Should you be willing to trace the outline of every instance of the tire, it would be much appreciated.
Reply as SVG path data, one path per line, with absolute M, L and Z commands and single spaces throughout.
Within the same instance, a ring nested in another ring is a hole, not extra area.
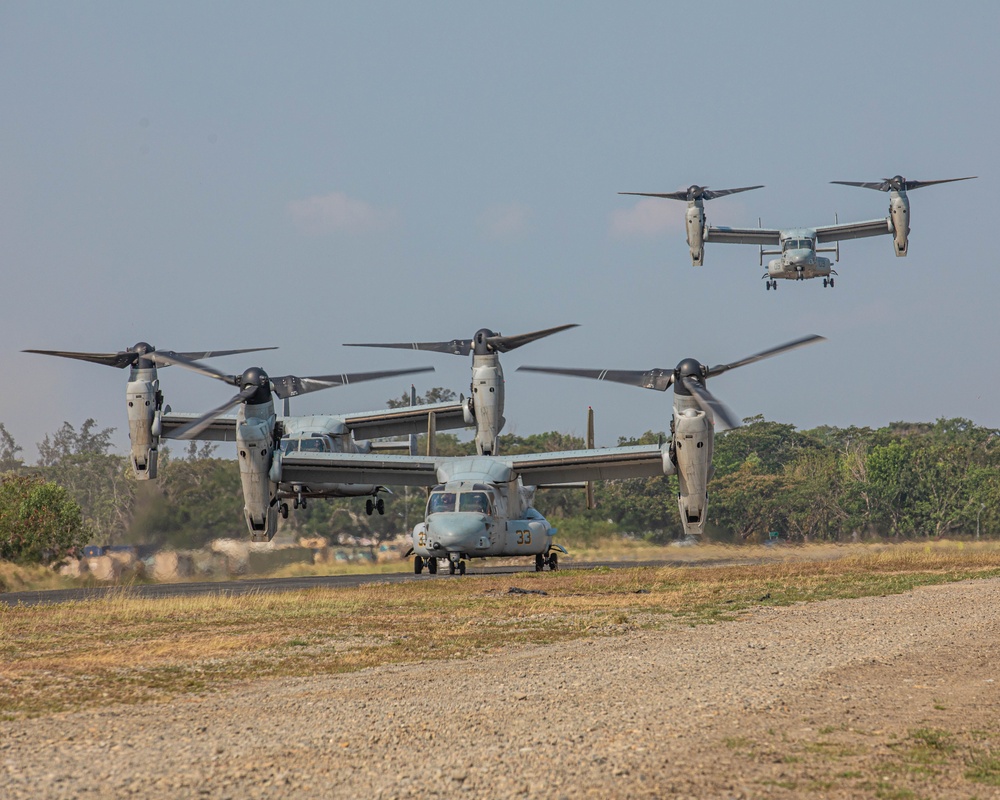
M 552 571 L 556 571 L 558 568 L 558 556 L 556 552 L 552 552 L 549 556 L 548 560 L 549 562 L 549 569 Z
M 365 506 L 367 515 L 372 516 L 374 509 L 374 504 L 372 500 L 368 499 Z
M 456 571 L 456 567 L 455 562 L 449 559 L 449 573 L 450 575 L 454 575 Z
M 464 576 L 466 573 L 466 564 L 464 561 L 460 561 L 462 562 L 459 562 L 459 574 Z
M 379 515 L 384 515 L 385 511 L 385 504 L 383 498 L 379 497 L 375 503 L 375 509 Z
M 543 570 L 545 561 L 543 554 L 536 554 L 535 559 L 535 571 L 539 572 Z
M 419 556 L 415 556 L 414 561 L 414 574 L 420 575 L 423 570 L 423 559 Z
M 435 557 L 431 557 L 427 559 L 427 563 L 428 573 L 432 575 L 436 575 L 438 571 L 438 561 Z

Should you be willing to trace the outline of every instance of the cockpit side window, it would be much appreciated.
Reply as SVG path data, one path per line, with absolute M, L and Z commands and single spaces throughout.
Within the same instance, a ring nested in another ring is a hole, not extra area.
M 300 450 L 306 452 L 329 452 L 330 448 L 326 437 L 320 435 L 305 439 L 300 439 Z
M 432 492 L 429 498 L 427 507 L 428 513 L 443 513 L 455 511 L 456 497 L 455 493 L 451 492 Z
M 299 439 L 283 439 L 281 443 L 281 450 L 286 454 L 297 451 L 298 449 Z
M 460 495 L 459 502 L 459 511 L 466 512 L 470 512 L 489 513 L 489 500 L 485 492 L 464 492 Z

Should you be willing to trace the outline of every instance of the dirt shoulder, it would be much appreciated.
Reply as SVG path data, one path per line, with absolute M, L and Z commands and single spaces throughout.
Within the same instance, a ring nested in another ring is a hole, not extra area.
M 462 795 L 473 797 L 1000 797 L 1000 659 L 1000 578 L 922 588 L 900 595 L 755 609 L 733 622 L 660 630 L 625 630 L 617 636 L 513 649 L 469 659 L 379 668 L 338 676 L 271 680 L 158 704 L 116 707 L 0 724 L 0 795 L 7 797 L 299 797 L 418 797 Z

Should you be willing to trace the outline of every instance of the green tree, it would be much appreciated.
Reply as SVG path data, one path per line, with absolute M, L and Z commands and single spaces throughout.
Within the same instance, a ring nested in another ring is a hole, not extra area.
M 43 441 L 38 444 L 40 475 L 64 487 L 79 506 L 94 537 L 103 543 L 113 543 L 119 540 L 128 528 L 131 520 L 136 484 L 127 457 L 111 453 L 111 437 L 115 428 L 97 429 L 95 420 L 87 418 L 78 431 L 67 421 L 53 436 L 46 435 Z
M 45 481 L 37 477 L 9 474 L 0 481 L 0 559 L 26 563 L 51 563 L 71 554 L 86 543 L 90 534 L 83 520 L 80 507 L 72 499 L 66 489 L 50 481 Z
M 17 445 L 13 437 L 6 428 L 3 423 L 0 423 L 0 473 L 20 470 L 23 466 L 23 460 L 18 456 L 22 451 L 22 447 Z

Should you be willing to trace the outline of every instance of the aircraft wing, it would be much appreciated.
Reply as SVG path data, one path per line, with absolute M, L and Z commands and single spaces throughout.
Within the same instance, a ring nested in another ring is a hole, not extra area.
M 346 453 L 294 452 L 281 456 L 281 479 L 283 483 L 348 483 L 415 486 L 433 486 L 439 483 L 437 472 L 439 459 L 431 457 Z
M 767 245 L 780 245 L 780 231 L 775 229 L 716 227 L 708 226 L 703 241 L 710 242 Z
M 439 431 L 467 427 L 464 417 L 463 402 L 445 402 L 341 415 L 345 424 L 354 434 L 356 439 L 370 439 L 404 435 L 426 433 L 428 428 L 428 416 L 432 411 L 435 415 L 435 428 Z
M 236 441 L 237 416 L 233 415 L 215 417 L 209 425 L 197 435 L 190 438 L 207 441 Z M 176 413 L 170 412 L 161 415 L 162 429 L 161 437 L 171 439 L 174 431 L 200 418 L 204 415 L 195 413 Z
M 281 456 L 281 482 L 286 483 L 349 483 L 414 486 L 431 486 L 456 478 L 505 482 L 520 476 L 527 485 L 656 476 L 664 474 L 663 462 L 664 445 L 639 445 L 618 448 L 578 450 L 505 457 L 476 456 L 434 457 L 346 453 L 292 452 Z
M 853 223 L 838 224 L 830 226 L 823 226 L 815 228 L 818 243 L 855 239 L 894 233 L 890 217 L 880 219 Z
M 514 474 L 520 475 L 524 484 L 530 485 L 657 476 L 664 474 L 663 459 L 665 445 L 638 445 L 624 447 L 543 453 L 506 457 L 500 455 L 499 460 L 508 462 Z

